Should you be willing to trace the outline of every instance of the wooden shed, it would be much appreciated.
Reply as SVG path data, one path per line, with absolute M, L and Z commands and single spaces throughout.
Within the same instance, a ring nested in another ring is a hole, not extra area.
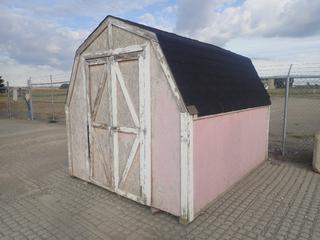
M 190 222 L 211 202 L 233 184 L 267 158 L 270 99 L 261 82 L 250 59 L 215 46 L 108 15 L 78 49 L 75 57 L 66 105 L 67 126 L 69 151 L 69 170 L 71 175 L 96 184 L 118 194 L 148 206 L 168 212 L 178 217 L 185 222 Z

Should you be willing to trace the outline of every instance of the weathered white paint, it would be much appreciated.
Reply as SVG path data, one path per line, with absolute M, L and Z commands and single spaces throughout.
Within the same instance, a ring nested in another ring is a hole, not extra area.
M 119 183 L 120 185 L 123 182 L 125 182 L 128 174 L 131 167 L 136 154 L 140 143 L 139 135 L 137 135 L 135 139 L 129 155 L 126 165 Z
M 113 173 L 115 189 L 116 193 L 119 189 L 119 160 L 118 155 L 119 157 L 118 137 L 118 131 L 112 131 L 113 137 L 113 158 L 114 166 Z M 112 84 L 111 82 L 112 90 L 112 125 L 114 126 L 118 126 L 117 111 L 117 89 L 116 78 L 116 74 L 114 66 L 114 62 L 115 61 L 111 60 L 111 78 Z
M 118 62 L 114 62 L 116 63 L 113 66 L 115 69 L 116 76 L 118 80 L 120 86 L 123 93 L 131 115 L 136 127 L 140 127 L 139 120 L 136 112 L 134 107 L 130 96 L 124 82 L 121 72 L 119 67 Z
M 180 117 L 181 123 L 180 127 L 181 127 L 180 133 L 181 135 L 181 159 L 180 163 L 181 169 L 181 211 L 180 220 L 183 222 L 189 222 L 193 220 L 193 178 L 193 149 L 192 151 L 193 145 L 193 129 L 192 131 L 193 125 L 192 116 L 187 113 L 181 113 Z
M 92 126 L 91 121 L 92 123 L 91 116 L 91 111 L 90 98 L 89 91 L 90 87 L 89 74 L 89 66 L 86 61 L 83 57 L 81 57 L 82 69 L 82 77 L 84 80 L 84 86 L 83 86 L 85 90 L 84 92 L 86 101 L 87 109 L 87 138 L 89 141 L 89 145 L 86 151 L 88 151 L 88 158 L 86 162 L 87 162 L 88 176 L 87 175 L 88 180 L 89 180 L 93 179 L 91 178 L 93 169 L 90 163 L 91 154 L 93 153 L 92 145 L 90 144 L 93 141 L 92 136 L 90 133 L 92 132 Z
M 189 137 L 188 156 L 188 167 L 187 167 L 189 172 L 188 185 L 188 222 L 190 222 L 194 220 L 194 166 L 193 151 L 194 147 L 193 130 L 193 121 L 192 116 L 188 115 L 188 125 Z
M 69 98 L 70 100 L 69 104 L 66 105 L 66 109 L 68 121 L 67 121 L 70 145 L 69 153 L 71 158 L 70 162 L 71 162 L 70 168 L 72 169 L 72 175 L 80 178 L 87 181 L 89 180 L 88 156 L 87 123 L 87 118 L 86 89 L 86 85 L 84 73 L 84 63 L 83 65 L 80 58 L 79 61 L 79 67 L 77 68 L 77 72 L 73 74 L 74 78 L 78 80 L 73 82 L 73 90 L 68 92 L 73 94 L 73 96 Z M 80 104 L 82 107 L 78 108 Z
M 151 41 L 152 46 L 155 51 L 156 55 L 157 58 L 160 63 L 162 69 L 164 74 L 165 74 L 167 80 L 173 93 L 176 98 L 180 111 L 185 112 L 187 112 L 187 110 L 177 86 L 174 80 L 174 78 L 167 63 L 166 59 L 158 43 L 154 41 Z
M 69 107 L 67 104 L 65 107 L 66 125 L 67 138 L 68 150 L 68 170 L 70 175 L 73 176 L 73 166 L 72 153 L 71 151 L 72 147 L 72 143 L 70 129 L 70 122 L 69 111 Z
M 146 179 L 145 158 L 145 146 L 146 148 L 145 141 L 146 126 L 145 123 L 145 83 L 144 68 L 145 66 L 143 56 L 140 55 L 138 59 L 139 73 L 139 105 L 140 125 L 140 140 L 141 146 L 144 146 L 144 148 L 140 148 L 140 181 L 141 191 L 143 194 L 142 198 L 146 203 L 145 194 Z
M 93 104 L 92 119 L 95 120 L 96 118 L 96 117 L 102 96 L 103 91 L 106 84 L 107 79 L 108 65 L 106 64 L 104 64 L 104 68 L 105 68 L 103 73 L 99 82 L 99 85 L 97 95 Z M 91 98 L 90 99 L 91 101 Z
M 151 111 L 151 85 L 150 80 L 151 82 L 150 73 L 150 65 L 151 61 L 150 56 L 150 44 L 148 44 L 145 48 L 144 55 L 145 53 L 144 70 L 144 97 L 145 105 L 144 109 L 145 115 L 145 127 L 146 131 L 144 131 L 145 135 L 145 145 L 144 168 L 144 178 L 145 176 L 144 188 L 143 193 L 144 191 L 146 202 L 146 204 L 151 206 L 151 190 L 152 192 L 151 183 L 152 179 L 151 172 L 151 162 L 152 164 L 151 155 L 151 136 L 152 132 Z
M 146 46 L 146 44 L 142 44 L 140 45 L 134 45 L 122 48 L 112 49 L 104 51 L 100 51 L 96 52 L 93 54 L 92 53 L 84 54 L 82 55 L 84 56 L 86 60 L 91 60 L 98 61 L 95 63 L 99 63 L 98 60 L 99 62 L 98 58 L 103 58 L 112 56 L 125 54 L 139 52 L 143 51 Z M 93 62 L 92 64 L 94 64 Z

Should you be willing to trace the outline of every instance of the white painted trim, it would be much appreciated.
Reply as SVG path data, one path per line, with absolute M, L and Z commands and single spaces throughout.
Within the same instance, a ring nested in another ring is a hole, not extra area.
M 271 106 L 268 107 L 267 120 L 267 130 L 266 143 L 266 147 L 265 152 L 266 150 L 265 155 L 266 153 L 265 160 L 268 160 L 269 154 L 268 149 L 269 151 L 269 138 L 270 122 L 270 114 Z
M 193 221 L 194 217 L 194 164 L 193 151 L 194 147 L 193 134 L 193 122 L 192 115 L 191 117 L 188 113 L 188 120 L 189 118 L 188 125 L 189 132 L 188 159 L 189 166 L 188 169 L 189 173 L 188 186 L 188 212 L 189 212 L 188 216 L 188 220 L 189 222 Z
M 145 106 L 144 111 L 145 109 L 145 127 L 146 131 L 144 131 L 145 135 L 145 157 L 144 161 L 145 167 L 144 166 L 145 171 L 144 173 L 145 177 L 144 188 L 143 192 L 144 192 L 147 205 L 151 206 L 152 193 L 151 178 L 152 169 L 151 168 L 152 161 L 151 158 L 151 129 L 152 131 L 151 122 L 151 78 L 150 73 L 151 69 L 150 62 L 151 60 L 150 55 L 151 48 L 150 50 L 150 45 L 149 43 L 145 49 L 144 70 L 144 80 L 145 88 L 144 86 L 145 97 L 144 95 Z
M 184 222 L 191 222 L 194 217 L 194 205 L 193 200 L 194 202 L 193 193 L 193 148 L 192 150 L 193 144 L 193 123 L 191 115 L 188 113 L 181 113 L 180 116 L 181 126 L 180 124 L 181 132 L 181 162 L 180 160 L 181 176 L 181 208 L 180 219 Z
M 139 129 L 135 128 L 125 127 L 118 127 L 118 132 L 120 132 L 132 134 L 137 134 L 138 136 L 139 132 Z
M 91 45 L 94 40 L 100 36 L 103 31 L 107 28 L 110 23 L 110 18 L 105 18 L 99 25 L 84 41 L 79 47 L 76 51 L 76 54 L 81 54 Z
M 156 56 L 166 77 L 172 92 L 177 101 L 177 103 L 181 112 L 187 112 L 187 109 L 184 103 L 180 92 L 177 86 L 173 76 L 167 62 L 165 57 L 162 51 L 160 46 L 157 42 L 153 41 L 151 41 L 151 44 L 154 50 L 155 50 Z
M 84 85 L 83 87 L 84 89 L 84 93 L 87 105 L 87 131 L 89 141 L 88 145 L 88 149 L 86 149 L 87 157 L 87 161 L 86 161 L 89 175 L 88 173 L 87 179 L 90 179 L 92 175 L 93 168 L 92 167 L 91 160 L 92 162 L 93 158 L 91 154 L 93 154 L 92 147 L 92 135 L 91 116 L 91 108 L 90 104 L 89 87 L 89 71 L 88 66 L 84 58 L 81 58 L 82 66 L 82 77 Z
M 103 129 L 110 130 L 111 128 L 112 127 L 104 123 L 94 121 L 92 124 L 93 127 Z
M 227 112 L 216 114 L 209 115 L 205 116 L 197 117 L 199 116 L 194 116 L 194 119 L 195 121 L 204 119 L 208 118 L 212 118 L 221 116 L 230 114 L 239 113 L 243 112 L 248 111 L 256 110 L 262 108 L 271 107 L 268 105 L 266 106 L 261 106 L 257 107 L 249 108 L 233 111 Z
M 110 126 L 107 124 L 99 122 L 94 121 L 92 124 L 94 128 L 98 128 L 101 129 L 117 131 L 119 132 L 133 134 L 139 134 L 139 129 L 135 128 L 125 127 L 118 127 L 115 129 L 114 129 Z
M 138 59 L 139 83 L 139 105 L 140 127 L 140 135 L 139 133 L 140 141 L 140 177 L 141 197 L 142 201 L 146 202 L 145 195 L 146 172 L 145 165 L 145 146 L 146 148 L 145 141 L 145 132 L 146 134 L 145 123 L 145 94 L 144 63 L 145 63 L 143 58 L 144 57 L 140 55 Z
M 141 199 L 140 197 L 128 192 L 126 192 L 122 190 L 118 189 L 117 191 L 117 195 L 118 193 L 119 195 L 127 198 L 140 203 L 145 204 Z
M 126 181 L 126 179 L 131 167 L 137 152 L 140 142 L 139 136 L 137 135 L 135 139 L 130 152 L 128 157 L 124 171 L 123 171 L 121 179 L 119 180 L 119 184 L 120 184 Z
M 118 136 L 118 132 L 116 131 L 112 131 L 113 137 L 113 164 L 114 162 L 113 171 L 114 181 L 115 191 L 117 192 L 119 189 L 119 155 Z M 117 114 L 117 88 L 116 75 L 114 67 L 114 61 L 111 61 L 111 78 L 112 98 L 112 123 L 113 127 L 118 125 Z
M 130 53 L 140 52 L 143 51 L 146 46 L 146 44 L 142 44 L 138 45 L 132 45 L 127 47 L 114 49 L 110 49 L 105 51 L 98 51 L 93 54 L 91 53 L 83 54 L 83 57 L 87 60 L 93 60 L 99 58 L 104 58 L 112 56 L 125 54 Z M 100 62 L 97 64 L 101 64 Z
M 73 92 L 76 79 L 77 72 L 79 68 L 79 65 L 80 59 L 78 55 L 77 54 L 74 60 L 72 71 L 70 79 L 70 85 L 69 87 L 67 96 L 65 105 L 68 106 L 70 105 L 71 99 L 73 95 Z
M 93 66 L 106 64 L 107 62 L 107 58 L 102 58 L 97 56 L 96 58 L 88 59 L 86 57 L 86 60 L 89 66 Z M 94 56 L 93 54 L 92 56 Z
M 66 104 L 65 108 L 66 124 L 67 139 L 68 149 L 68 170 L 70 175 L 73 176 L 73 166 L 72 149 L 72 142 L 73 142 L 71 138 L 71 134 L 70 130 L 71 130 L 69 111 L 69 108 Z
M 183 219 L 188 219 L 188 171 L 187 167 L 188 163 L 188 144 L 187 125 L 187 121 L 186 117 L 187 113 L 181 113 L 180 116 L 180 131 L 181 151 L 180 155 L 181 159 L 180 162 L 181 176 L 181 190 L 180 188 L 181 193 L 180 196 L 181 200 L 181 204 L 180 217 Z
M 120 70 L 118 62 L 115 61 L 114 66 L 116 74 L 119 84 L 124 96 L 125 100 L 127 104 L 133 120 L 136 127 L 138 127 L 140 126 L 139 121 L 139 119 L 136 112 L 130 96 L 126 87 L 125 84 L 122 74 Z

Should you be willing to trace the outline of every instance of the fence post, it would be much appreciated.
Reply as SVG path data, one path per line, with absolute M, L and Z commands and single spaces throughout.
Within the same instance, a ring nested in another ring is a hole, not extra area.
M 7 83 L 7 104 L 8 116 L 10 120 L 12 118 L 11 109 L 10 94 L 10 88 L 8 80 Z
M 29 96 L 28 111 L 29 119 L 31 120 L 35 119 L 33 117 L 33 107 L 32 92 L 32 87 L 31 76 L 28 80 L 28 82 Z
M 283 126 L 282 143 L 282 156 L 285 156 L 286 139 L 287 125 L 287 121 L 288 103 L 289 91 L 290 79 L 290 75 L 292 67 L 292 65 L 291 63 L 288 72 L 288 74 L 286 79 L 285 92 L 284 112 L 283 119 Z
M 54 92 L 53 83 L 52 76 L 50 73 L 51 92 L 51 98 L 52 114 L 52 120 L 50 121 L 55 122 L 55 116 L 54 101 Z

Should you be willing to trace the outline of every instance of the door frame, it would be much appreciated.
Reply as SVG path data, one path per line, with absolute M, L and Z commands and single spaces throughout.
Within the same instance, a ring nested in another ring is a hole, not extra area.
M 89 66 L 97 64 L 110 64 L 111 82 L 112 125 L 117 127 L 117 107 L 116 82 L 117 82 L 114 65 L 117 61 L 125 60 L 135 55 L 138 60 L 139 70 L 139 111 L 140 127 L 138 135 L 140 139 L 140 180 L 141 196 L 138 197 L 132 194 L 125 192 L 118 188 L 119 184 L 119 164 L 118 153 L 119 149 L 118 142 L 118 130 L 112 131 L 113 141 L 113 181 L 114 185 L 112 189 L 102 186 L 103 187 L 109 190 L 117 193 L 128 198 L 146 205 L 151 206 L 151 95 L 150 72 L 150 42 L 145 43 L 147 44 L 135 45 L 123 48 L 120 48 L 97 52 L 93 54 L 84 54 L 83 59 L 84 60 L 83 73 L 86 84 L 86 94 L 88 110 L 87 123 L 88 128 L 89 166 L 89 181 L 101 185 L 92 179 L 92 139 L 93 123 L 91 114 L 90 91 Z

